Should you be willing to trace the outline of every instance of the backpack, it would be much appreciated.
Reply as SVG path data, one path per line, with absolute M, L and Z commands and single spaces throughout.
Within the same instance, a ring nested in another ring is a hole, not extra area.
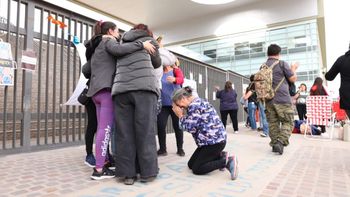
M 260 69 L 254 76 L 254 80 L 255 90 L 258 100 L 267 101 L 265 100 L 270 100 L 274 97 L 277 90 L 281 85 L 283 83 L 284 79 L 284 77 L 274 90 L 272 87 L 273 79 L 273 68 L 279 63 L 278 59 L 277 61 L 273 63 L 270 67 L 265 63 L 261 65 Z

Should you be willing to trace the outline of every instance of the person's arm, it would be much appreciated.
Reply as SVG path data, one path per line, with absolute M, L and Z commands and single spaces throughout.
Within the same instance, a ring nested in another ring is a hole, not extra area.
M 335 78 L 338 74 L 340 72 L 339 67 L 342 63 L 343 59 L 341 56 L 340 58 L 338 58 L 331 68 L 325 75 L 325 79 L 329 81 L 331 81 L 335 79 Z
M 250 89 L 244 96 L 244 98 L 243 96 L 244 100 L 248 100 L 249 98 L 253 93 Z
M 201 109 L 198 108 L 200 107 L 195 107 L 191 109 L 189 109 L 186 115 L 180 113 L 179 111 L 182 110 L 181 108 L 175 105 L 173 105 L 173 110 L 175 114 L 179 117 L 179 126 L 184 130 L 192 134 L 197 132 L 197 129 L 199 126 L 202 118 L 200 113 Z
M 175 78 L 175 80 L 174 84 L 181 85 L 184 83 L 184 76 L 182 71 L 179 67 L 175 66 L 174 65 L 173 70 Z
M 216 98 L 221 99 L 221 92 L 223 92 L 217 89 L 216 92 Z
M 299 90 L 292 98 L 296 100 L 300 95 L 300 94 Z
M 292 72 L 290 74 L 287 72 L 286 76 L 289 81 L 289 82 L 294 83 L 296 82 L 297 78 L 297 76 L 296 71 L 299 66 L 299 64 L 297 63 L 293 63 L 290 68 L 288 68 L 287 67 L 287 71 L 288 69 Z
M 156 40 L 152 39 L 150 43 L 151 44 L 155 47 L 154 52 L 152 53 L 150 53 L 151 59 L 152 64 L 155 69 L 160 67 L 161 65 L 161 60 L 159 52 L 159 46 Z
M 105 42 L 107 52 L 108 52 L 112 55 L 117 57 L 121 57 L 125 55 L 130 54 L 136 51 L 144 49 L 143 48 L 143 43 L 140 41 L 139 41 L 128 43 L 121 44 L 116 41 L 115 39 L 111 38 L 107 37 L 109 38 L 104 38 L 102 39 L 106 39 L 106 44 Z

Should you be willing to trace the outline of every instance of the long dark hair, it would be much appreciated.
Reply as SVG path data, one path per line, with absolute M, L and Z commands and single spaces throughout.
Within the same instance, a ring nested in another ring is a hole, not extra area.
M 226 81 L 225 86 L 225 91 L 227 92 L 233 90 L 232 86 L 232 82 L 228 81 Z
M 323 84 L 323 79 L 319 77 L 317 77 L 317 79 L 316 77 L 313 85 L 310 90 L 310 95 L 328 95 L 322 84 Z
M 103 34 L 101 35 L 106 35 L 108 33 L 109 29 L 115 30 L 117 27 L 115 23 L 109 21 L 105 21 L 105 22 L 100 21 L 96 23 L 94 29 L 94 34 L 96 35 Z

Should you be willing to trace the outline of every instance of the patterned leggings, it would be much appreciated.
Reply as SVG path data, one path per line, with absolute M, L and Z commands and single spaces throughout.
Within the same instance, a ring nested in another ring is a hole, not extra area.
M 92 98 L 96 106 L 96 110 L 97 120 L 98 126 L 96 134 L 96 143 L 95 147 L 96 155 L 96 168 L 98 169 L 103 167 L 108 152 L 107 150 L 110 138 L 111 132 L 114 122 L 114 112 L 113 103 L 111 95 L 111 93 L 109 90 L 103 89 L 93 96 Z

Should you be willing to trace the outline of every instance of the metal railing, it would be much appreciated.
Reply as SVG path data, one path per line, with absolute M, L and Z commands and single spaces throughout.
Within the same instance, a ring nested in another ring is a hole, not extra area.
M 216 99 L 215 94 L 215 86 L 224 87 L 226 81 L 231 81 L 234 85 L 234 87 L 238 94 L 237 99 L 237 103 L 243 94 L 243 84 L 248 84 L 249 80 L 248 78 L 235 72 L 223 70 L 213 66 L 190 58 L 176 53 L 175 54 L 178 58 L 180 62 L 180 66 L 184 73 L 185 78 L 195 80 L 197 85 L 197 90 L 199 97 L 207 99 L 215 108 L 220 115 L 220 109 L 219 111 L 220 104 L 220 100 Z M 239 108 L 238 113 L 238 121 L 241 122 L 245 120 L 247 116 L 244 112 L 243 107 L 238 103 Z M 172 123 L 170 117 L 168 120 L 166 132 L 170 133 L 174 132 L 172 127 Z
M 0 116 L 2 120 L 0 124 L 0 153 L 10 153 L 23 152 L 51 147 L 65 146 L 82 142 L 84 134 L 85 116 L 83 107 L 63 106 L 73 91 L 80 74 L 80 66 L 79 57 L 76 50 L 70 41 L 74 35 L 83 41 L 90 38 L 92 33 L 92 27 L 95 21 L 86 17 L 38 0 L 30 0 L 22 1 L 7 0 L 2 2 L 1 6 L 7 5 L 7 18 L 2 18 L 0 25 L 0 38 L 11 44 L 15 62 L 19 62 L 22 50 L 31 49 L 36 52 L 38 63 L 34 72 L 17 68 L 14 72 L 14 86 L 0 86 Z M 65 23 L 68 27 L 62 28 L 49 20 L 49 16 L 56 20 Z
M 22 50 L 33 49 L 36 53 L 38 62 L 34 72 L 18 68 L 14 70 L 14 86 L 0 86 L 0 141 L 0 155 L 68 146 L 83 143 L 86 122 L 85 109 L 80 106 L 69 106 L 63 105 L 68 99 L 74 90 L 80 74 L 80 63 L 77 51 L 71 42 L 73 36 L 77 36 L 83 41 L 91 38 L 94 20 L 39 0 L 1 0 L 1 6 L 7 6 L 7 16 L 0 18 L 0 38 L 4 41 L 10 43 L 12 47 L 12 52 L 15 61 L 20 62 Z M 219 102 L 213 95 L 215 86 L 223 86 L 226 80 L 231 80 L 235 85 L 239 99 L 241 95 L 241 84 L 246 83 L 247 79 L 239 74 L 225 71 L 181 55 L 177 54 L 186 78 L 193 78 L 197 83 L 197 90 L 200 97 L 208 99 L 219 112 Z M 64 23 L 68 27 L 62 28 L 50 21 L 49 17 Z M 240 108 L 239 122 L 244 120 L 244 114 Z M 167 133 L 172 131 L 172 127 L 168 125 Z

